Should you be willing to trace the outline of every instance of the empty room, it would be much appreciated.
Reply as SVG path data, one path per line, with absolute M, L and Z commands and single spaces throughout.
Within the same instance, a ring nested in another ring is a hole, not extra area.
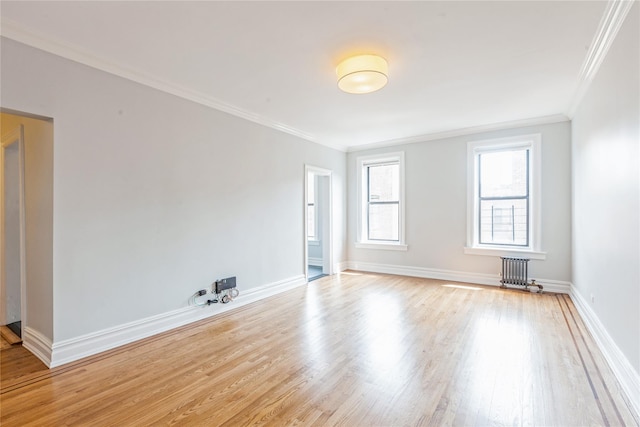
M 640 426 L 640 1 L 0 1 L 0 28 L 0 225 L 0 425 L 5 426 L 289 425 L 342 426 Z

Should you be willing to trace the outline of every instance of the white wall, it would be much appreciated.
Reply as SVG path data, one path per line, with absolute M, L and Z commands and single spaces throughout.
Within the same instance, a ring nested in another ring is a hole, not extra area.
M 190 296 L 199 289 L 208 287 L 215 279 L 236 275 L 240 292 L 304 274 L 304 163 L 334 170 L 334 251 L 336 263 L 345 259 L 346 162 L 345 154 L 247 121 L 37 50 L 7 39 L 2 39 L 2 107 L 54 118 L 54 150 L 53 339 L 57 342 L 185 307 Z
M 356 160 L 358 156 L 387 152 L 405 151 L 406 214 L 406 241 L 408 248 L 407 252 L 355 248 L 357 211 L 356 206 L 350 204 L 349 215 L 349 261 L 426 269 L 433 269 L 484 275 L 494 275 L 498 284 L 498 273 L 501 269 L 499 257 L 463 254 L 467 233 L 467 142 L 540 132 L 542 140 L 542 250 L 547 252 L 546 260 L 531 260 L 529 277 L 569 283 L 571 279 L 570 218 L 570 157 L 571 135 L 569 122 L 558 123 L 504 130 L 371 150 L 355 152 L 348 155 L 349 183 L 349 201 L 356 200 Z
M 33 328 L 49 339 L 53 337 L 53 177 L 53 127 L 51 122 L 32 118 L 2 113 L 0 116 L 3 132 L 12 130 L 23 124 L 24 129 L 25 165 L 25 198 L 26 278 L 26 305 L 28 317 L 22 314 L 24 327 Z M 6 68 L 3 63 L 3 73 Z M 3 86 L 3 96 L 5 91 Z
M 576 291 L 587 304 L 635 370 L 637 376 L 640 371 L 640 223 L 640 131 L 639 42 L 640 38 L 639 21 L 640 8 L 637 2 L 631 10 L 589 89 L 576 112 L 572 122 L 573 142 L 572 152 L 573 170 L 573 283 Z

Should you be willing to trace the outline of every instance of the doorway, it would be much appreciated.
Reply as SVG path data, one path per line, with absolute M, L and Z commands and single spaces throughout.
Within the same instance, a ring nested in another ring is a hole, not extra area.
M 25 234 L 24 151 L 24 127 L 20 125 L 6 134 L 2 135 L 0 155 L 0 224 L 2 239 L 0 246 L 0 269 L 2 273 L 0 277 L 0 323 L 2 336 L 11 344 L 21 342 L 26 310 L 26 271 Z
M 333 249 L 331 212 L 332 188 L 332 172 L 326 169 L 305 165 L 305 204 L 304 214 L 305 232 L 304 246 L 305 250 L 304 265 L 307 282 L 332 274 Z

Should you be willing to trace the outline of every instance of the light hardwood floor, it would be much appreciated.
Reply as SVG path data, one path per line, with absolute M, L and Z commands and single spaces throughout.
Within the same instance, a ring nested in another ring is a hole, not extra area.
M 413 278 L 346 271 L 339 276 L 323 278 L 290 292 L 53 370 L 40 369 L 14 378 L 2 360 L 1 426 L 50 425 L 135 426 L 176 424 L 217 426 L 264 425 L 311 425 L 378 426 L 433 425 L 476 426 L 499 425 L 573 426 L 594 425 L 637 425 L 618 389 L 618 385 L 567 295 L 531 294 L 522 291 Z

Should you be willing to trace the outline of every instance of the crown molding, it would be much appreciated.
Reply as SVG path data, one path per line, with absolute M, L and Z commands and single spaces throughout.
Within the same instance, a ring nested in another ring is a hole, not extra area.
M 404 138 L 396 139 L 349 147 L 347 152 L 354 152 L 379 148 L 437 140 L 486 132 L 540 125 L 564 122 L 569 121 L 569 117 L 561 114 L 547 116 L 483 125 L 434 133 L 412 136 Z
M 566 112 L 567 117 L 572 119 L 579 105 L 591 84 L 610 48 L 616 36 L 631 8 L 637 1 L 631 0 L 610 0 L 607 5 L 585 59 L 579 74 L 577 88 Z
M 47 37 L 6 18 L 2 18 L 0 26 L 0 35 L 7 38 L 55 55 L 158 90 L 244 119 L 297 137 L 308 141 L 326 146 L 330 148 L 345 152 L 347 147 L 320 140 L 296 128 L 267 118 L 263 116 L 196 91 L 163 80 L 153 75 L 99 57 L 79 47 Z
M 315 143 L 343 152 L 353 152 L 453 137 L 498 130 L 567 121 L 571 119 L 588 88 L 630 9 L 634 5 L 634 0 L 610 0 L 607 5 L 595 36 L 580 73 L 578 86 L 567 112 L 563 114 L 479 126 L 413 136 L 358 145 L 352 145 L 320 139 L 291 126 L 281 123 L 199 92 L 163 80 L 155 76 L 99 57 L 77 46 L 55 40 L 38 33 L 6 18 L 1 18 L 0 35 L 24 44 L 64 58 L 182 98 L 297 137 L 307 141 Z

